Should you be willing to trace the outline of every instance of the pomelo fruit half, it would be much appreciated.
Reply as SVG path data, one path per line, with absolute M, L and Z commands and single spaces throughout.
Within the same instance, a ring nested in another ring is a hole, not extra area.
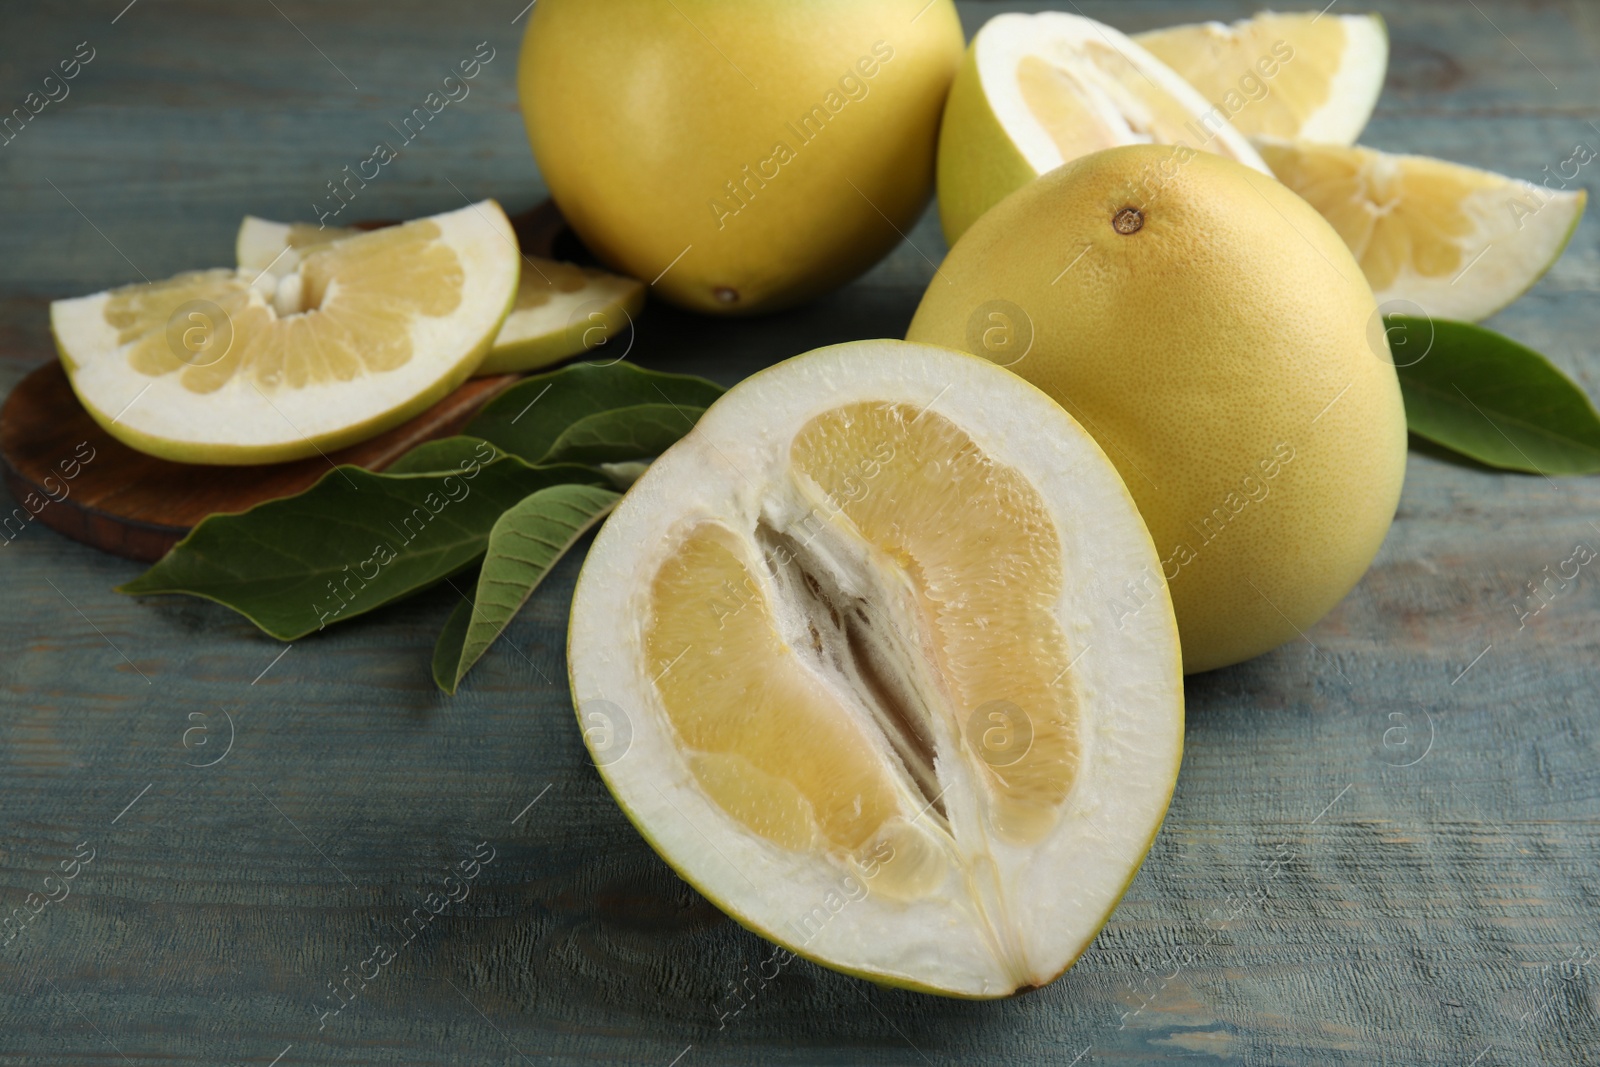
M 961 997 L 999 997 L 1052 980 L 1085 950 L 1135 873 L 1163 817 L 1180 764 L 1183 696 L 1176 631 L 1150 539 L 1115 469 L 1088 434 L 1033 386 L 981 359 L 899 341 L 861 341 L 794 357 L 735 386 L 635 483 L 593 543 L 575 590 L 568 648 L 572 690 L 586 741 L 609 790 L 652 846 L 690 883 L 747 928 L 817 962 L 876 981 Z M 1105 605 L 1135 586 L 1146 608 L 1120 617 Z
M 1353 587 L 1371 563 L 1395 514 L 1406 462 L 1406 424 L 1398 382 L 1372 292 L 1340 236 L 1306 202 L 1269 177 L 1219 156 L 1180 147 L 1129 146 L 1081 158 L 1021 189 L 984 216 L 950 252 L 914 316 L 909 338 L 989 356 L 1049 393 L 1095 437 L 1118 468 L 1150 528 L 1174 602 L 1187 672 L 1234 664 L 1301 637 Z M 1139 597 L 1126 596 L 1123 610 L 1139 611 Z
M 719 0 L 540 0 L 529 17 L 519 65 L 520 99 L 534 155 L 552 197 L 586 246 L 614 270 L 649 281 L 660 296 L 695 311 L 742 315 L 794 304 L 848 282 L 886 254 L 917 221 L 931 193 L 938 121 L 964 42 L 952 0 L 748 0 L 733 5 Z
M 488 351 L 517 291 L 519 259 L 512 227 L 497 202 L 484 202 L 310 250 L 284 275 L 235 269 L 190 272 L 162 281 L 52 303 L 50 319 L 62 362 L 80 402 L 103 428 L 129 446 L 164 459 L 201 464 L 256 464 L 298 459 L 343 447 L 389 429 L 431 406 L 471 375 Z
M 1369 148 L 1262 141 L 1259 148 L 1279 179 L 1313 205 L 1335 228 L 1356 257 L 1385 312 L 1475 321 L 1500 311 L 1529 289 L 1559 258 L 1582 217 L 1588 192 L 1548 187 L 1429 157 L 1383 153 Z
M 940 132 L 937 179 L 941 222 L 951 245 L 980 215 L 1017 188 L 1072 159 L 1105 148 L 1138 143 L 1183 144 L 1220 154 L 1267 172 L 1251 145 L 1203 95 L 1148 51 L 1111 26 L 1061 11 L 1035 14 L 1006 13 L 990 19 L 975 36 L 949 94 Z
M 1346 145 L 1354 143 L 1370 118 L 1383 86 L 1388 60 L 1388 33 L 1381 17 L 1374 14 L 1339 15 L 1326 11 L 1281 14 L 1267 11 L 1228 25 L 1218 22 L 1182 25 L 1134 35 L 1134 39 L 1196 88 L 1244 134 Z
M 607 344 L 613 337 L 627 330 L 644 305 L 645 287 L 642 282 L 585 266 L 523 254 L 520 279 L 513 307 L 505 319 L 491 349 L 474 373 L 484 375 L 532 371 Z M 287 224 L 246 216 L 236 238 L 237 265 L 242 269 L 281 276 L 295 270 L 300 260 L 312 248 L 359 234 L 360 230 L 295 223 Z

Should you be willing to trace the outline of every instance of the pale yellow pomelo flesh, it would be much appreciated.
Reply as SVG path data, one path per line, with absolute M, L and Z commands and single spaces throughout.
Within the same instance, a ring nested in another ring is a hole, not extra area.
M 654 292 L 686 308 L 720 314 L 745 314 L 794 304 L 842 284 L 877 262 L 913 225 L 929 199 L 940 111 L 962 50 L 962 33 L 952 0 L 809 0 L 755 0 L 731 6 L 718 0 L 613 0 L 541 0 L 530 15 L 519 66 L 520 97 L 533 152 L 550 193 L 586 246 L 613 269 L 651 282 Z
M 644 283 L 589 267 L 524 254 L 517 295 L 492 347 L 474 372 L 479 375 L 525 372 L 542 368 L 604 345 L 628 329 L 644 305 Z M 281 275 L 292 271 L 310 249 L 358 234 L 360 230 L 297 223 L 285 224 L 246 216 L 235 243 L 239 268 Z
M 1180 144 L 1221 155 L 1266 172 L 1266 167 L 1245 138 L 1197 91 L 1152 54 L 1112 27 L 1062 11 L 1029 15 L 1010 13 L 991 18 L 975 36 L 953 85 L 942 122 L 938 161 L 938 191 L 942 225 L 951 245 L 984 212 L 1017 188 L 1067 161 L 1106 148 L 1137 143 Z
M 167 280 L 53 303 L 52 330 L 74 390 L 91 415 L 117 439 L 151 455 L 182 462 L 218 464 L 270 463 L 316 455 L 365 439 L 418 414 L 460 384 L 483 360 L 517 289 L 518 259 L 510 224 L 497 203 L 489 201 L 309 250 L 282 274 L 226 269 L 186 273 Z
M 1356 257 L 1385 312 L 1474 321 L 1496 313 L 1529 289 L 1559 258 L 1581 218 L 1588 197 L 1585 189 L 1548 188 L 1483 170 L 1426 157 L 1383 153 L 1369 148 L 1262 141 L 1261 152 L 1279 179 L 1313 205 L 1331 223 Z
M 1349 145 L 1356 141 L 1372 113 L 1382 89 L 1387 69 L 1388 37 L 1382 18 L 1374 14 L 1336 14 L 1326 11 L 1283 14 L 1267 12 L 1227 25 L 1217 22 L 1177 26 L 1134 35 L 1134 39 L 1190 83 L 1228 116 L 1234 127 L 1247 136 Z
M 1138 867 L 1169 799 L 1181 749 L 1182 692 L 1176 632 L 1149 538 L 1113 465 L 1061 408 L 1019 379 L 972 357 L 902 342 L 873 340 L 816 351 L 755 375 L 715 403 L 695 431 L 653 464 L 607 522 L 586 560 L 574 600 L 568 658 L 580 721 L 608 787 L 650 842 L 682 875 L 747 927 L 821 963 L 877 980 L 956 996 L 993 997 L 1049 982 L 1086 948 Z M 1148 591 L 1148 609 L 1130 621 L 1106 610 L 1102 592 L 1128 581 Z M 615 752 L 619 722 L 632 740 Z
M 809 420 L 790 446 L 794 474 L 817 485 L 842 486 L 871 444 L 899 457 L 938 454 L 942 463 L 890 463 L 861 501 L 840 503 L 861 539 L 920 577 L 918 596 L 935 627 L 944 676 L 966 707 L 977 708 L 986 695 L 1002 690 L 1031 711 L 1033 742 L 1025 757 L 991 778 L 994 822 L 999 833 L 1028 842 L 1047 830 L 1071 784 L 1077 758 L 1075 689 L 1053 684 L 1072 659 L 1052 609 L 1060 590 L 1060 551 L 1050 518 L 1030 486 L 983 455 L 952 422 L 903 405 L 880 402 L 846 405 Z M 726 615 L 703 610 L 730 589 L 754 590 L 754 579 L 711 526 L 693 531 L 655 579 L 655 618 L 646 645 L 668 712 L 688 744 L 732 735 L 752 770 L 770 777 L 786 773 L 800 735 L 827 728 L 826 710 L 807 706 L 819 698 L 801 665 L 788 658 L 770 622 L 726 633 Z M 894 799 L 886 781 L 868 784 L 872 753 L 862 740 L 846 735 L 823 740 L 814 750 L 823 761 L 788 775 L 821 823 L 808 829 L 839 849 L 864 850 L 894 810 Z M 827 811 L 831 777 L 853 775 L 864 804 L 848 811 Z M 768 703 L 751 707 L 752 678 L 762 678 Z M 743 673 L 718 670 L 731 660 L 747 667 Z M 681 656 L 684 669 L 661 673 Z M 721 781 L 737 781 L 724 769 Z
M 1234 664 L 1301 637 L 1355 585 L 1377 552 L 1395 512 L 1405 468 L 1406 428 L 1398 384 L 1371 290 L 1339 236 L 1304 201 L 1270 178 L 1215 155 L 1155 146 L 1116 148 L 1075 162 L 1018 191 L 973 226 L 942 264 L 911 324 L 910 339 L 988 355 L 1052 395 L 1095 436 L 1121 473 L 1151 530 L 1174 603 L 1188 672 Z M 1127 612 L 1138 614 L 1139 597 L 1122 596 Z

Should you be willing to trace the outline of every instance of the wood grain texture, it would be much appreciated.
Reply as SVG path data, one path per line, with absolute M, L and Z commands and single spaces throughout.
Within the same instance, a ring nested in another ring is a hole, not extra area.
M 1600 577 L 1588 571 L 1523 627 L 1514 610 L 1529 583 L 1584 541 L 1600 549 L 1600 481 L 1499 475 L 1414 450 L 1398 520 L 1371 574 L 1307 639 L 1242 666 L 1189 680 L 1185 767 L 1165 826 L 1128 896 L 1077 968 L 1049 988 L 1003 1003 L 956 1003 L 873 987 L 796 961 L 719 1030 L 718 1006 L 769 950 L 672 876 L 617 810 L 585 760 L 563 677 L 564 620 L 579 560 L 564 561 L 453 700 L 434 692 L 427 674 L 432 642 L 458 594 L 446 588 L 285 649 L 221 608 L 181 599 L 134 601 L 109 592 L 138 568 L 33 526 L 0 547 L 0 916 L 26 904 L 81 841 L 95 859 L 0 952 L 0 1064 L 170 1063 L 337 1064 L 1134 1064 L 1172 1059 L 1239 1064 L 1571 1064 L 1600 1062 Z M 0 38 L 0 94 L 16 101 L 81 39 L 100 49 L 65 102 L 49 107 L 0 157 L 0 388 L 47 356 L 45 302 L 138 277 L 122 252 L 152 276 L 226 260 L 239 214 L 292 217 L 479 40 L 498 49 L 476 86 L 364 192 L 370 214 L 411 217 L 491 194 L 515 210 L 542 196 L 515 110 L 516 3 L 211 4 L 156 0 L 88 4 L 7 6 Z M 1600 12 L 1589 2 L 1380 2 L 1393 38 L 1391 80 L 1366 140 L 1536 179 L 1580 142 L 1598 148 Z M 857 283 L 806 308 L 760 320 L 712 323 L 653 305 L 630 358 L 727 382 L 820 343 L 901 334 L 943 248 L 931 213 L 892 256 Z M 1589 217 L 1550 276 L 1491 324 L 1544 351 L 1600 396 L 1600 223 Z M 1125 30 L 1251 13 L 1248 2 L 1074 3 Z M 393 927 L 482 841 L 494 851 L 468 896 L 404 943 Z M 360 969 L 380 940 L 397 954 L 354 1003 L 327 1018 L 329 985 Z M 969 34 L 990 14 L 1023 5 L 964 5 Z

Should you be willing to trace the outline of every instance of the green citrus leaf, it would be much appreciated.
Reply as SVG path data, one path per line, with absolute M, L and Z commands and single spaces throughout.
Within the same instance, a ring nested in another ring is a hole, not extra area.
M 472 564 L 485 552 L 495 520 L 531 493 L 564 483 L 608 484 L 605 476 L 590 468 L 573 465 L 536 467 L 480 441 L 449 439 L 425 465 L 456 459 L 453 469 L 379 474 L 348 465 L 336 468 L 303 493 L 261 504 L 243 513 L 210 515 L 147 572 L 118 589 L 127 594 L 185 594 L 207 598 L 239 612 L 268 634 L 289 641 L 408 596 Z
M 497 453 L 501 452 L 480 438 L 467 436 L 452 436 L 422 443 L 412 448 L 400 456 L 382 472 L 388 474 L 411 474 L 437 472 L 456 473 L 462 463 L 483 456 L 485 447 Z
M 463 432 L 481 438 L 534 464 L 555 462 L 559 449 L 574 447 L 567 435 L 577 434 L 587 455 L 604 455 L 584 462 L 612 462 L 654 456 L 690 429 L 701 411 L 721 395 L 723 388 L 702 378 L 649 371 L 624 362 L 606 366 L 576 364 L 553 372 L 531 376 L 489 401 Z M 650 433 L 631 434 L 627 418 L 587 421 L 617 410 L 661 406 L 681 414 L 674 422 L 655 412 L 648 414 L 654 427 Z
M 535 492 L 504 513 L 492 527 L 473 602 L 463 601 L 452 615 L 438 641 L 433 658 L 433 677 L 443 691 L 454 693 L 465 675 L 497 638 L 553 566 L 582 535 L 607 514 L 621 497 L 617 492 L 585 485 L 557 485 Z
M 596 413 L 574 422 L 552 443 L 542 463 L 571 462 L 588 464 L 619 463 L 640 458 L 657 456 L 691 430 L 706 409 L 662 404 L 645 404 Z
M 1600 472 L 1600 415 L 1582 389 L 1543 355 L 1483 327 L 1461 322 L 1392 316 L 1385 319 L 1403 395 L 1410 431 L 1485 464 L 1506 469 L 1550 475 L 1570 475 Z

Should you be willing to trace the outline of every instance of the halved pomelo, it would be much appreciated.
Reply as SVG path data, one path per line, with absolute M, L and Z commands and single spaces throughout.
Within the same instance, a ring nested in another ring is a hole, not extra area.
M 1534 284 L 1560 256 L 1583 213 L 1587 195 L 1584 190 L 1553 190 L 1487 171 L 1425 157 L 1390 154 L 1367 148 L 1261 141 L 1258 146 L 1279 180 L 1313 205 L 1329 221 L 1355 254 L 1379 303 L 1387 312 L 1476 321 L 1503 309 Z
M 644 305 L 646 286 L 641 281 L 596 269 L 525 254 L 515 302 L 492 348 L 475 373 L 481 375 L 520 372 L 541 368 L 603 345 L 627 328 Z M 244 218 L 235 243 L 239 267 L 281 274 L 292 270 L 308 249 L 362 232 L 357 230 L 264 220 L 253 216 Z
M 960 997 L 999 997 L 1053 980 L 1085 950 L 1135 873 L 1163 817 L 1178 770 L 1183 724 L 1180 656 L 1169 598 L 1149 536 L 1111 462 L 1064 410 L 1021 379 L 985 360 L 908 342 L 864 340 L 792 358 L 735 386 L 636 482 L 595 540 L 576 587 L 569 639 L 570 679 L 586 741 L 611 792 L 645 837 L 682 876 L 747 928 L 825 965 L 880 981 Z M 1128 590 L 1139 589 L 1144 608 L 1127 611 Z
M 310 250 L 284 275 L 224 269 L 186 273 L 167 280 L 52 303 L 52 326 L 62 361 L 78 397 L 99 424 L 125 444 L 161 458 L 203 464 L 252 464 L 291 460 L 343 447 L 399 424 L 441 399 L 471 374 L 488 350 L 517 290 L 519 260 L 510 224 L 497 202 L 486 202 Z
M 1266 167 L 1250 144 L 1204 96 L 1143 47 L 1111 27 L 1077 15 L 1047 11 L 1034 15 L 1010 13 L 991 18 L 975 36 L 950 92 L 942 124 L 938 158 L 938 196 L 944 232 L 951 245 L 988 208 L 1035 177 L 1081 155 L 1111 147 L 1139 143 L 1180 144 L 1221 154 L 1267 173 Z
M 1371 115 L 1382 88 L 1387 69 L 1388 35 L 1382 18 L 1376 14 L 1334 15 L 1326 11 L 1285 14 L 1265 12 L 1229 25 L 1217 22 L 1183 25 L 1133 35 L 1135 40 L 1200 91 L 1212 104 L 1226 112 L 1235 128 L 1245 135 L 1349 145 L 1356 141 Z

